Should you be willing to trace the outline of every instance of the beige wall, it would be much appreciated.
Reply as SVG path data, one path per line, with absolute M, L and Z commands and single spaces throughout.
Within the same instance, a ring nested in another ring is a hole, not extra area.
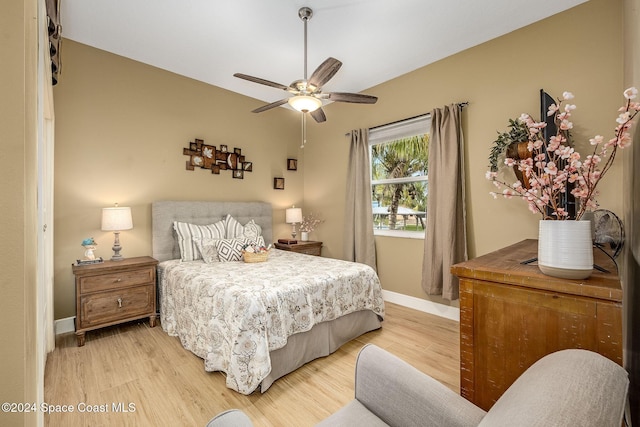
M 255 200 L 271 202 L 274 208 L 274 236 L 285 235 L 290 231 L 284 223 L 284 209 L 293 204 L 302 205 L 303 161 L 296 172 L 286 171 L 287 157 L 299 158 L 299 117 L 289 110 L 277 109 L 259 114 L 249 113 L 261 102 L 65 39 L 62 52 L 64 64 L 63 76 L 54 90 L 56 118 L 55 185 L 55 319 L 75 316 L 74 283 L 70 264 L 83 255 L 82 239 L 93 236 L 98 244 L 97 255 L 108 259 L 112 254 L 113 233 L 100 231 L 101 209 L 116 202 L 132 208 L 134 229 L 120 233 L 124 257 L 151 255 L 151 202 L 157 200 Z M 244 179 L 233 179 L 228 170 L 216 176 L 205 170 L 186 171 L 183 150 L 195 137 L 214 145 L 226 144 L 229 149 L 240 148 L 247 161 L 253 161 L 253 172 L 245 173 Z M 285 177 L 285 190 L 273 190 L 274 176 Z
M 507 118 L 514 118 L 524 111 L 539 117 L 539 92 L 540 88 L 557 97 L 566 89 L 574 92 L 578 108 L 574 115 L 576 127 L 573 133 L 578 144 L 588 144 L 588 138 L 607 132 L 614 127 L 617 108 L 622 104 L 622 0 L 594 0 L 565 12 L 442 60 L 366 91 L 380 98 L 375 106 L 336 104 L 326 107 L 328 122 L 310 127 L 309 140 L 305 153 L 308 160 L 305 170 L 305 206 L 323 211 L 328 220 L 316 233 L 316 238 L 324 241 L 327 256 L 341 257 L 346 170 L 349 140 L 344 134 L 354 128 L 374 126 L 428 112 L 433 108 L 456 102 L 470 101 L 462 114 L 465 142 L 469 255 L 475 257 L 527 238 L 537 238 L 538 217 L 530 213 L 523 202 L 516 200 L 493 200 L 488 193 L 494 188 L 484 177 L 490 145 L 496 136 L 496 131 L 506 129 Z M 420 240 L 377 237 L 378 267 L 384 289 L 416 297 L 440 301 L 426 296 L 419 285 L 424 243 Z M 620 192 L 622 162 L 614 166 L 600 187 L 602 207 L 622 214 L 622 198 Z
M 36 400 L 38 383 L 36 376 L 36 259 L 37 135 L 37 85 L 36 80 L 37 62 L 37 0 L 12 0 L 3 4 L 3 11 L 0 15 L 0 51 L 3 65 L 0 75 L 0 168 L 2 176 L 0 180 L 0 216 L 2 223 L 0 230 L 2 273 L 0 277 L 0 323 L 2 327 L 2 343 L 0 351 L 0 402 L 28 402 Z M 0 426 L 27 425 L 35 423 L 36 414 L 2 413 L 0 415 Z

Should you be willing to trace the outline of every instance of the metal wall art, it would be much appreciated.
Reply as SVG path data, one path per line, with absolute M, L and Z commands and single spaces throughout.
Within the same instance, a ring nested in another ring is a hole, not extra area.
M 228 150 L 227 145 L 220 145 L 219 149 L 212 145 L 206 145 L 202 139 L 195 139 L 194 142 L 189 142 L 189 148 L 183 148 L 183 154 L 191 158 L 186 161 L 186 170 L 193 170 L 197 167 L 204 169 L 210 169 L 213 174 L 220 174 L 220 170 L 231 170 L 233 178 L 243 179 L 244 173 L 252 171 L 252 162 L 246 161 L 245 156 L 241 154 L 241 149 L 235 147 L 232 152 Z

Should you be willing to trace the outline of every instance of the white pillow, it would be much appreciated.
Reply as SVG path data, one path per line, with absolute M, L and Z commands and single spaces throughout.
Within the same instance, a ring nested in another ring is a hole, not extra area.
M 197 240 L 205 238 L 214 239 L 221 239 L 225 238 L 225 234 L 224 221 L 221 220 L 213 224 L 207 225 L 198 225 L 189 223 L 174 221 L 174 229 L 177 235 L 182 261 L 191 261 L 201 259 L 201 255 L 196 243 Z

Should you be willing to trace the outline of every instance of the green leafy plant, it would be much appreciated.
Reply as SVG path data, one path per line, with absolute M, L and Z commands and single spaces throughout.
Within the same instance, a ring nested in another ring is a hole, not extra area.
M 526 124 L 519 120 L 509 119 L 509 130 L 506 132 L 498 133 L 498 138 L 494 141 L 490 150 L 489 161 L 489 167 L 491 172 L 498 172 L 498 162 L 501 156 L 506 153 L 507 148 L 513 143 L 528 142 L 530 132 Z

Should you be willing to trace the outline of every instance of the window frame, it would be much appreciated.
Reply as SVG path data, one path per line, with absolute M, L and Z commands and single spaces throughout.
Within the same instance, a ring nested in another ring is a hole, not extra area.
M 401 139 L 421 135 L 430 135 L 431 114 L 426 114 L 399 121 L 390 124 L 370 129 L 368 145 L 370 158 L 369 162 L 371 189 L 372 193 L 374 185 L 400 184 L 416 182 L 426 182 L 428 186 L 428 175 L 423 175 L 412 177 L 389 178 L 373 180 L 373 161 L 372 148 L 373 146 L 392 142 Z M 377 229 L 374 224 L 374 236 L 380 236 L 415 239 L 424 239 L 426 235 L 426 215 L 425 218 L 425 230 L 419 231 Z

